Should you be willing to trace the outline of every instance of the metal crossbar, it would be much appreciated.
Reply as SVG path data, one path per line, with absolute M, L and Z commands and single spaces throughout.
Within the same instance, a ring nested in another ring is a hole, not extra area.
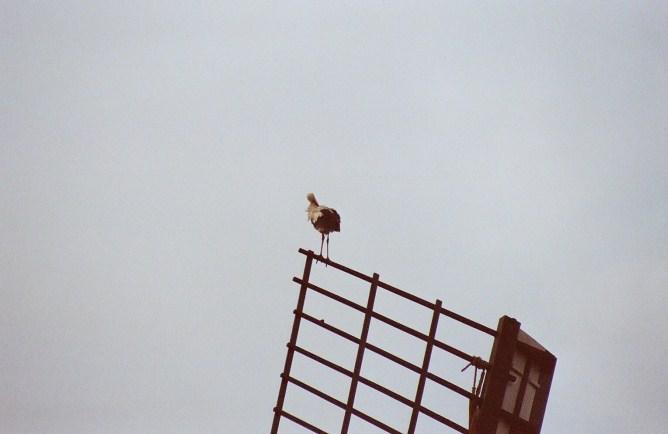
M 379 347 L 367 342 L 365 345 L 367 349 L 412 371 L 419 374 L 421 373 L 421 368 Z M 359 339 L 333 326 L 302 312 L 302 318 L 337 335 L 354 343 L 359 345 Z M 468 399 L 476 399 L 476 396 L 470 392 L 430 372 L 426 372 L 426 377 L 431 380 L 459 394 Z M 309 355 L 303 354 L 309 357 Z
M 321 256 L 315 255 L 312 251 L 308 251 L 300 248 L 299 253 L 316 259 L 332 267 L 365 281 L 371 283 L 373 278 L 353 269 L 344 266 Z M 489 335 L 495 337 L 498 331 L 451 311 L 441 307 L 440 312 L 444 315 Z M 435 308 L 435 304 L 386 283 L 379 280 L 378 286 L 390 292 L 400 296 L 432 310 Z
M 400 323 L 388 317 L 377 312 L 369 311 L 360 305 L 322 288 L 310 283 L 306 283 L 307 288 L 339 302 L 359 311 L 366 314 L 369 313 L 374 318 L 415 337 L 428 342 L 428 336 L 418 331 Z M 433 345 L 446 351 L 470 363 L 475 357 L 435 339 L 433 339 Z M 296 277 L 292 279 L 295 283 L 304 284 L 303 280 Z M 434 312 L 439 313 L 439 310 L 440 304 L 435 304 Z
M 348 434 L 352 415 L 388 433 L 397 434 L 403 433 L 355 407 L 355 399 L 358 384 L 362 384 L 412 409 L 409 425 L 405 432 L 415 434 L 419 414 L 423 414 L 460 433 L 468 434 L 468 429 L 451 420 L 445 416 L 423 406 L 422 402 L 426 381 L 429 380 L 471 401 L 479 399 L 475 394 L 429 371 L 429 367 L 433 348 L 438 348 L 469 362 L 475 362 L 486 367 L 486 362 L 437 339 L 436 333 L 440 316 L 445 316 L 491 336 L 496 336 L 496 331 L 442 307 L 442 301 L 436 300 L 435 304 L 381 281 L 377 273 L 369 276 L 303 249 L 298 250 L 307 257 L 302 278 L 293 278 L 294 282 L 300 285 L 300 290 L 285 362 L 270 434 L 277 434 L 281 418 L 285 418 L 313 433 L 328 434 L 325 430 L 283 408 L 289 383 L 344 411 L 340 434 Z M 357 350 L 354 367 L 349 369 L 339 365 L 297 344 L 301 319 L 314 324 L 329 332 L 357 345 Z M 415 397 L 410 399 L 360 375 L 366 349 L 419 375 Z M 360 336 L 354 336 L 303 311 L 308 289 L 364 314 L 364 319 Z M 350 379 L 347 400 L 343 402 L 292 375 L 291 370 L 295 353 L 314 361 L 321 365 L 346 376 Z M 369 283 L 370 287 L 366 307 L 331 291 L 309 282 L 313 259 Z M 418 366 L 367 341 L 372 318 L 426 343 L 422 364 Z M 374 301 L 380 288 L 433 311 L 429 333 L 425 334 L 374 310 Z

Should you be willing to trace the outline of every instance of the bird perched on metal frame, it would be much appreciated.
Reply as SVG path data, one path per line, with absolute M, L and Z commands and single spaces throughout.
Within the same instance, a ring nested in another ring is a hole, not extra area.
M 320 256 L 322 256 L 323 245 L 326 237 L 327 245 L 327 259 L 329 259 L 329 234 L 332 232 L 340 232 L 340 217 L 335 209 L 319 204 L 313 193 L 308 193 L 306 198 L 309 202 L 309 206 L 306 210 L 308 218 L 316 230 L 321 233 L 321 241 Z

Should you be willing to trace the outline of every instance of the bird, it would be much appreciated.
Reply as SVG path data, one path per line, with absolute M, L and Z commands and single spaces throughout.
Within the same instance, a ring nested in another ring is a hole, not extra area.
M 314 194 L 315 193 L 308 193 L 306 197 L 309 203 L 308 207 L 306 210 L 308 218 L 314 227 L 321 235 L 321 242 L 320 255 L 322 258 L 322 251 L 326 235 L 327 247 L 327 259 L 329 259 L 329 234 L 332 232 L 340 232 L 340 217 L 335 209 L 319 204 Z

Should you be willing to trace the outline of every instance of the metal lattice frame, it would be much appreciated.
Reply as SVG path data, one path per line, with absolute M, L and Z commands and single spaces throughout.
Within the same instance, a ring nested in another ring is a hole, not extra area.
M 381 281 L 378 274 L 369 276 L 319 256 L 310 251 L 299 249 L 300 253 L 307 257 L 302 278 L 292 278 L 300 286 L 300 290 L 284 367 L 271 430 L 271 434 L 277 434 L 281 417 L 288 419 L 314 433 L 327 434 L 324 430 L 283 409 L 288 384 L 292 384 L 345 411 L 340 434 L 347 434 L 351 417 L 356 416 L 388 433 L 397 434 L 401 432 L 355 408 L 355 397 L 358 384 L 363 384 L 411 408 L 412 412 L 409 425 L 405 433 L 414 434 L 419 414 L 424 414 L 457 432 L 467 434 L 470 430 L 421 404 L 426 380 L 431 380 L 475 404 L 479 399 L 477 395 L 429 371 L 432 349 L 436 347 L 477 366 L 487 367 L 488 363 L 435 338 L 439 319 L 443 315 L 496 338 L 497 331 L 443 308 L 440 299 L 433 303 Z M 354 366 L 352 370 L 338 365 L 298 345 L 297 340 L 302 319 L 358 345 Z M 416 393 L 412 400 L 360 375 L 364 354 L 367 350 L 377 354 L 419 375 Z M 341 401 L 292 376 L 291 369 L 295 352 L 350 378 L 350 386 L 346 403 Z M 363 326 L 359 337 L 352 335 L 304 312 L 305 297 L 309 289 L 364 314 Z M 367 341 L 371 319 L 378 320 L 425 342 L 425 349 L 422 365 L 418 366 Z M 331 267 L 370 283 L 369 296 L 365 307 L 309 281 L 312 263 L 315 258 Z M 433 311 L 430 328 L 427 334 L 421 332 L 373 310 L 376 294 L 380 288 Z

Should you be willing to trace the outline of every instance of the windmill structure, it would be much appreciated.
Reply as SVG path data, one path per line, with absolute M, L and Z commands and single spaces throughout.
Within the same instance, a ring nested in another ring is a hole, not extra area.
M 377 272 L 370 276 L 306 250 L 300 249 L 305 258 L 303 275 L 292 280 L 299 285 L 299 292 L 273 417 L 271 433 L 363 434 L 381 432 L 393 434 L 439 432 L 457 432 L 467 434 L 538 434 L 541 428 L 557 358 L 525 332 L 518 321 L 508 316 L 501 316 L 495 330 L 446 308 L 441 300 L 429 301 L 381 280 Z M 330 337 L 352 344 L 355 349 L 354 361 L 347 367 L 301 342 L 300 332 L 305 326 L 313 328 Z M 341 273 L 368 288 L 364 302 L 357 301 L 345 296 L 335 287 L 327 288 L 312 278 L 313 260 L 325 262 L 327 273 Z M 410 393 L 400 393 L 388 386 L 384 378 L 372 379 L 373 369 L 366 369 L 365 360 L 372 357 L 382 359 L 416 379 Z M 345 330 L 336 317 L 320 318 L 308 310 L 310 297 L 319 297 L 362 317 L 361 328 L 353 332 Z M 411 358 L 390 350 L 374 340 L 369 330 L 379 326 L 388 327 L 418 343 L 421 349 Z M 405 319 L 393 317 L 378 306 L 378 299 L 388 295 L 426 312 L 429 316 L 428 326 L 421 330 Z M 337 396 L 304 380 L 294 363 L 304 359 L 322 369 L 322 376 L 337 376 L 336 382 L 346 385 L 346 392 Z M 452 324 L 489 341 L 487 357 L 468 353 L 454 336 L 450 341 L 441 336 L 442 331 L 453 329 Z M 298 391 L 338 412 L 333 426 L 323 428 L 325 421 L 321 412 L 307 412 L 302 408 L 292 408 L 286 398 Z M 398 407 L 392 413 L 405 412 L 405 417 L 400 423 L 389 421 L 391 414 L 381 412 L 371 415 L 358 396 L 361 388 L 380 399 L 389 399 Z M 458 383 L 455 378 L 461 369 L 442 370 L 439 359 L 443 354 L 457 361 L 474 377 L 471 388 Z M 466 420 L 455 420 L 450 398 L 465 406 Z M 429 400 L 427 395 L 436 390 L 445 393 L 443 400 Z M 319 206 L 314 196 L 309 201 L 311 210 Z M 432 430 L 423 430 L 428 423 L 437 424 Z M 334 210 L 337 231 L 340 219 Z M 326 235 L 314 224 L 325 240 Z

